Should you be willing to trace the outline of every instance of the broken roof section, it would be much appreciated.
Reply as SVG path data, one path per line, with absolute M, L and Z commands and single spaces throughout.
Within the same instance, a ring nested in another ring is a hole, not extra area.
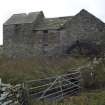
M 28 14 L 23 13 L 21 14 L 15 14 L 10 17 L 11 18 L 7 20 L 4 24 L 4 25 L 17 24 L 31 23 L 32 23 L 37 19 L 40 14 L 43 14 L 42 10 L 41 12 L 32 12 Z
M 38 12 L 32 12 L 28 14 L 23 13 L 19 14 L 15 14 L 10 17 L 4 24 L 5 25 L 18 24 L 33 23 L 36 21 L 37 24 L 35 25 L 32 30 L 43 30 L 56 29 L 60 29 L 62 26 L 63 28 L 63 26 L 66 22 L 71 20 L 72 18 L 72 16 L 63 17 L 51 18 L 44 18 L 44 15 L 42 11 Z M 41 16 L 42 16 L 42 19 L 38 17 Z M 39 22 L 37 23 L 37 18 Z M 42 20 L 39 20 L 40 19 Z
M 69 17 L 65 17 L 51 18 L 46 18 L 41 22 L 38 24 L 37 24 L 36 28 L 35 26 L 33 30 L 46 30 L 55 29 L 59 29 L 63 27 L 66 22 L 71 20 L 72 18 L 72 16 L 67 16 Z
M 44 15 L 42 11 L 38 12 L 32 12 L 28 14 L 23 13 L 19 14 L 15 14 L 10 17 L 4 24 L 4 25 L 19 24 L 32 23 L 36 22 L 36 24 L 33 28 L 32 30 L 46 30 L 55 29 L 59 29 L 64 26 L 64 25 L 66 22 L 71 20 L 73 16 L 62 17 L 52 18 L 44 18 Z M 38 20 L 40 22 L 37 22 L 37 18 Z M 41 15 L 41 19 L 40 17 Z

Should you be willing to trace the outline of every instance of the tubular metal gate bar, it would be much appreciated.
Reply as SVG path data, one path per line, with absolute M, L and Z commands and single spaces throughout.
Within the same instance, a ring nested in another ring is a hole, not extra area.
M 17 105 L 17 102 L 20 105 L 30 105 L 30 99 L 33 100 L 48 100 L 53 101 L 57 100 L 55 101 L 62 99 L 66 96 L 71 96 L 79 94 L 81 89 L 81 75 L 80 71 L 72 71 L 67 74 L 59 76 L 46 78 L 47 79 L 43 79 L 27 81 L 26 82 L 22 84 L 18 84 L 15 86 L 10 85 L 6 84 L 2 84 L 1 82 L 0 89 L 0 105 Z
M 32 99 L 37 100 L 58 100 L 62 99 L 66 96 L 71 96 L 79 94 L 81 89 L 81 75 L 80 71 L 73 71 L 69 73 L 64 75 L 53 77 L 48 77 L 50 78 L 36 80 L 26 81 L 24 84 L 24 88 L 27 92 L 27 96 Z

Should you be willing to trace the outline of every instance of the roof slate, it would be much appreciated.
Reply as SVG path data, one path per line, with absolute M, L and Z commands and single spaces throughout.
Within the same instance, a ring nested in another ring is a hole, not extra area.
M 42 22 L 41 21 L 39 25 L 38 23 L 37 27 L 36 25 L 33 30 L 45 30 L 54 29 L 58 29 L 62 27 L 66 22 L 71 20 L 72 18 L 72 16 L 67 16 L 69 17 L 65 17 L 53 18 L 45 18 Z
M 64 26 L 64 25 L 66 22 L 71 20 L 73 16 L 68 16 L 66 17 L 49 18 L 44 18 L 43 16 L 43 21 L 41 18 L 40 22 L 37 22 L 39 23 L 35 25 L 32 30 L 46 30 L 55 29 L 59 29 Z M 4 24 L 5 25 L 17 24 L 32 23 L 36 21 L 37 21 L 39 15 L 44 13 L 41 11 L 39 12 L 32 12 L 28 14 L 23 13 L 19 14 L 15 14 L 10 17 Z
M 24 13 L 20 14 L 15 14 L 10 17 L 11 18 L 7 20 L 4 24 L 4 25 L 17 24 L 30 23 L 31 23 L 36 20 L 37 16 L 41 13 L 39 12 L 32 12 L 28 14 L 28 15 Z

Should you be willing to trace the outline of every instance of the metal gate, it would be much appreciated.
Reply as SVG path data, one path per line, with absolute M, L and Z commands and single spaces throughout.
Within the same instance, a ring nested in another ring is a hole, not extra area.
M 35 80 L 27 81 L 26 82 L 22 84 L 18 84 L 15 86 L 10 85 L 6 84 L 1 84 L 0 87 L 0 105 L 17 105 L 17 102 L 20 105 L 30 105 L 30 99 L 33 100 L 45 100 L 50 101 L 48 100 L 52 101 L 64 99 L 64 97 L 72 96 L 74 95 L 78 95 L 80 93 L 81 87 L 81 75 L 80 71 L 73 71 L 66 74 L 60 76 L 52 77 L 51 77 L 44 79 Z
M 44 79 L 35 80 L 27 81 L 24 83 L 24 87 L 27 92 L 27 96 L 29 96 L 29 98 L 36 100 L 56 100 L 63 99 L 65 97 L 69 96 L 78 95 L 80 93 L 81 87 L 81 75 L 80 71 L 73 71 L 71 72 L 70 72 L 67 74 L 59 76 L 53 77 L 48 78 Z

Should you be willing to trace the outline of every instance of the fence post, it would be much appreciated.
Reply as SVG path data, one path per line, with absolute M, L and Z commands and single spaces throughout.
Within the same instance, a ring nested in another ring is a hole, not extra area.
M 29 91 L 26 83 L 23 83 L 22 90 L 22 98 L 21 96 L 22 100 L 22 105 L 31 105 L 30 102 Z

